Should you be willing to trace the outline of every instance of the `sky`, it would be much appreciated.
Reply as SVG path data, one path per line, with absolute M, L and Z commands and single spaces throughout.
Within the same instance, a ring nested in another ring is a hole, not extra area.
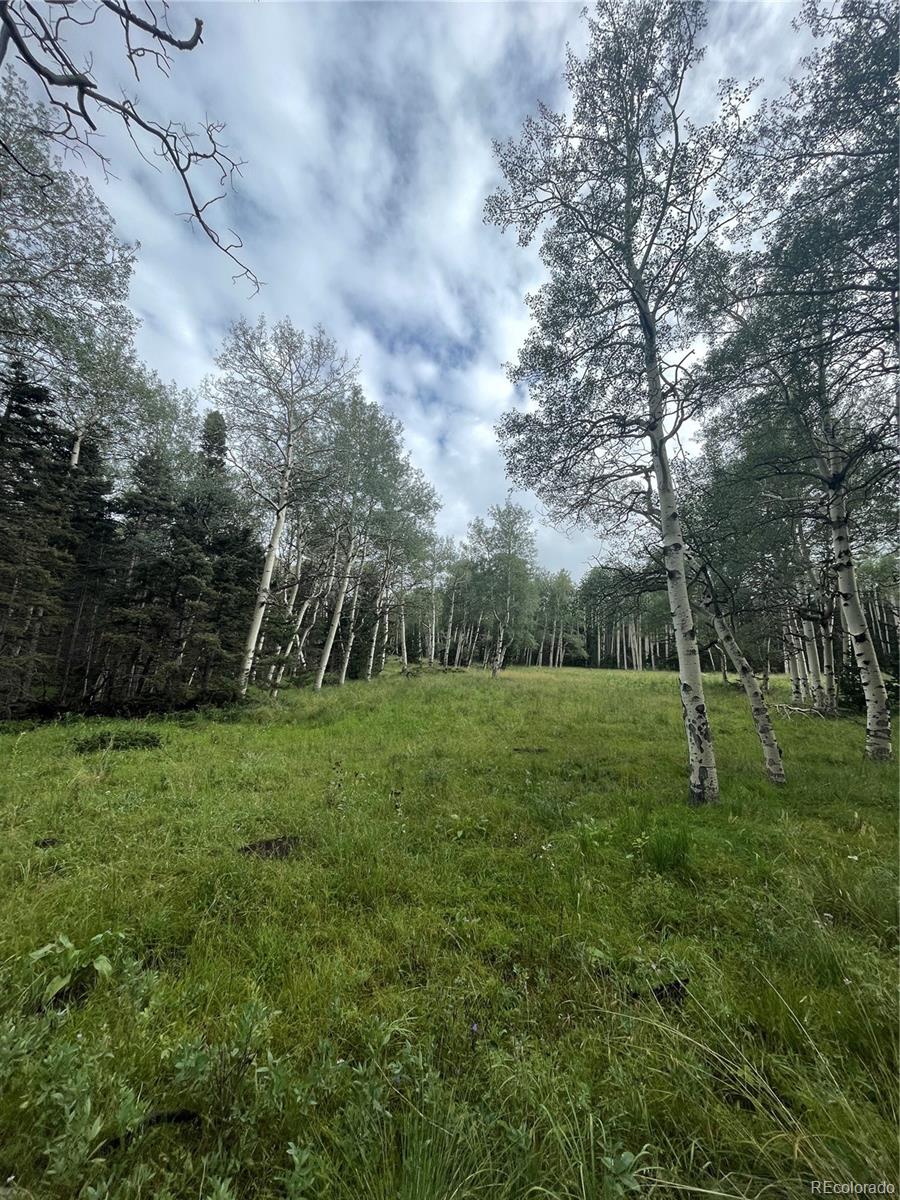
M 208 116 L 227 123 L 226 142 L 246 164 L 234 190 L 212 210 L 217 225 L 239 230 L 246 258 L 265 285 L 254 298 L 245 282 L 232 283 L 232 265 L 181 218 L 185 204 L 175 177 L 147 166 L 112 121 L 100 127 L 116 178 L 105 180 L 96 163 L 85 164 L 124 239 L 141 243 L 130 299 L 142 323 L 138 341 L 141 357 L 163 377 L 193 389 L 213 367 L 213 358 L 229 322 L 240 316 L 289 317 L 303 329 L 319 323 L 358 361 L 365 392 L 403 422 L 407 448 L 443 500 L 438 532 L 461 538 L 469 521 L 509 493 L 493 425 L 516 402 L 503 365 L 514 358 L 527 330 L 525 295 L 543 279 L 536 246 L 521 248 L 514 234 L 483 224 L 483 200 L 500 182 L 491 140 L 513 137 L 540 100 L 559 110 L 566 108 L 562 70 L 566 44 L 582 45 L 581 3 L 529 3 L 193 2 L 176 0 L 170 17 L 176 33 L 190 32 L 195 15 L 204 21 L 203 44 L 178 56 L 167 79 L 148 66 L 138 84 L 128 73 L 115 20 L 98 21 L 82 33 L 103 86 L 137 96 L 149 116 L 194 122 Z M 719 77 L 762 77 L 777 91 L 804 47 L 792 26 L 796 3 L 733 2 L 711 5 L 706 54 L 688 100 L 698 117 L 711 110 Z M 540 523 L 540 506 L 526 493 L 513 495 L 537 514 L 538 556 L 545 567 L 581 576 L 600 546 L 594 530 L 555 531 Z

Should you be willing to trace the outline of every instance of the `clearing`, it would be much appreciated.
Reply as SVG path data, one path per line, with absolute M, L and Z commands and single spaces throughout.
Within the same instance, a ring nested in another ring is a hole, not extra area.
M 707 676 L 724 802 L 715 809 L 687 809 L 684 737 L 675 676 L 566 669 L 386 677 L 320 693 L 289 691 L 277 705 L 137 723 L 97 720 L 5 728 L 0 738 L 0 796 L 5 834 L 0 852 L 0 1171 L 8 1197 L 174 1200 L 274 1197 L 403 1200 L 646 1195 L 809 1196 L 809 1179 L 892 1181 L 895 1168 L 895 769 L 865 762 L 860 723 L 802 718 L 776 721 L 790 782 L 781 790 L 768 786 L 743 694 Z

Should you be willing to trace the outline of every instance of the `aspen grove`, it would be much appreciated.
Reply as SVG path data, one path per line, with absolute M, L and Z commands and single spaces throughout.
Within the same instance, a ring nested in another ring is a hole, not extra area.
M 138 356 L 127 293 L 137 250 L 118 241 L 111 216 L 86 180 L 53 155 L 47 115 L 11 69 L 4 77 L 1 169 L 5 269 L 0 296 L 4 366 L 0 434 L 0 711 L 7 717 L 80 711 L 134 714 L 376 678 L 392 660 L 404 671 L 590 668 L 671 671 L 683 705 L 691 804 L 716 802 L 720 789 L 703 672 L 713 672 L 743 689 L 768 779 L 778 785 L 787 776 L 770 709 L 770 678 L 785 672 L 792 692 L 780 715 L 866 713 L 865 752 L 875 761 L 890 758 L 899 617 L 888 494 L 896 467 L 897 280 L 892 25 L 886 6 L 850 0 L 828 14 L 808 2 L 800 20 L 815 47 L 783 95 L 756 103 L 753 85 L 722 82 L 715 112 L 699 124 L 685 100 L 703 55 L 704 7 L 651 0 L 602 0 L 586 19 L 586 50 L 566 60 L 570 113 L 541 108 L 517 140 L 495 148 L 505 184 L 487 201 L 487 220 L 539 242 L 547 280 L 528 300 L 532 327 L 509 375 L 524 398 L 497 427 L 512 483 L 537 493 L 549 521 L 597 533 L 597 563 L 579 580 L 539 565 L 532 512 L 512 498 L 473 520 L 462 540 L 438 535 L 440 498 L 405 450 L 402 425 L 363 390 L 358 364 L 324 328 L 299 329 L 291 319 L 235 318 L 197 395 L 163 382 Z
M 596 0 L 574 3 L 197 4 L 178 0 L 0 0 L 0 1200 L 796 1200 L 825 1193 L 894 1194 L 898 1098 L 896 717 L 900 695 L 900 584 L 897 508 L 900 342 L 897 0 Z

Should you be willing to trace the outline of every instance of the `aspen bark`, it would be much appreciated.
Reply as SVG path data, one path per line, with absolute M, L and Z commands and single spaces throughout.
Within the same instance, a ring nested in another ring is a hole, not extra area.
M 304 600 L 295 618 L 291 637 L 280 661 L 272 683 L 272 698 L 277 699 L 278 692 L 289 658 L 298 646 L 300 640 L 299 633 L 304 618 L 311 602 L 311 597 Z
M 401 596 L 399 611 L 399 641 L 401 658 L 402 664 L 404 669 L 408 668 L 408 656 L 406 638 L 405 607 L 405 596 Z
M 431 590 L 431 619 L 428 662 L 430 667 L 434 665 L 436 650 L 436 607 L 435 586 L 434 579 L 432 579 Z
M 78 428 L 75 432 L 70 453 L 70 468 L 77 468 L 80 461 L 80 456 L 84 434 L 84 429 Z
M 321 690 L 322 685 L 341 616 L 344 602 L 349 583 L 352 567 L 352 562 L 355 552 L 355 543 L 352 539 L 348 550 L 346 563 L 335 602 L 333 614 L 322 650 L 314 684 L 314 690 Z
M 713 624 L 718 639 L 739 677 L 747 698 L 756 730 L 762 749 L 766 773 L 771 783 L 782 784 L 786 779 L 780 750 L 765 700 L 750 664 L 741 650 L 734 635 L 716 607 L 711 595 L 707 595 L 701 605 Z
M 354 590 L 349 619 L 349 625 L 347 641 L 344 648 L 339 679 L 339 687 L 345 684 L 350 659 L 355 638 L 355 631 L 356 613 L 358 604 L 359 582 Z
M 822 680 L 818 647 L 815 628 L 811 620 L 802 617 L 800 626 L 804 645 L 808 676 L 814 707 L 821 712 L 825 712 L 828 706 L 825 691 Z
M 242 696 L 246 695 L 263 620 L 269 600 L 272 576 L 286 520 L 287 510 L 286 488 L 283 488 L 276 513 L 276 517 L 268 544 L 262 573 L 257 593 L 253 616 L 246 640 L 239 680 L 239 689 Z
M 813 695 L 810 685 L 803 642 L 799 636 L 792 620 L 789 626 L 794 650 L 794 659 L 797 670 L 799 688 L 803 701 L 813 702 Z
M 841 609 L 850 638 L 866 702 L 866 755 L 876 761 L 885 761 L 891 757 L 891 722 L 886 687 L 861 603 L 850 541 L 846 500 L 840 488 L 833 488 L 829 500 L 829 513 L 834 561 L 838 582 L 838 593 Z
M 496 678 L 501 670 L 505 650 L 504 645 L 504 628 L 501 622 L 498 627 L 495 651 L 491 667 L 491 672 L 492 678 Z
M 445 638 L 445 644 L 443 652 L 443 664 L 445 668 L 449 666 L 449 661 L 455 602 L 455 586 L 451 591 L 451 598 L 450 609 Z
M 476 625 L 473 632 L 470 648 L 466 665 L 466 670 L 472 665 L 482 624 L 483 616 L 483 611 L 479 613 Z
M 717 770 L 706 704 L 694 623 L 687 586 L 684 539 L 671 477 L 666 440 L 662 428 L 662 394 L 655 348 L 648 346 L 647 361 L 651 398 L 656 397 L 652 412 L 654 424 L 650 434 L 660 511 L 667 586 L 679 667 L 679 677 L 685 729 L 689 758 L 689 804 L 696 805 L 718 802 L 719 798 Z

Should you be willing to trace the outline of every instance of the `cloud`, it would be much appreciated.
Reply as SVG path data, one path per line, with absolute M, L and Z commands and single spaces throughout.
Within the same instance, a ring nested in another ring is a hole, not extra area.
M 103 129 L 118 178 L 105 183 L 95 166 L 87 164 L 125 239 L 142 242 L 131 298 L 143 325 L 139 340 L 142 355 L 162 376 L 194 388 L 208 370 L 226 324 L 239 315 L 291 316 L 302 327 L 321 322 L 361 363 L 366 391 L 402 420 L 410 453 L 444 498 L 440 531 L 461 538 L 470 519 L 505 497 L 508 487 L 492 426 L 514 398 L 502 364 L 513 358 L 529 326 L 523 296 L 542 279 L 538 254 L 481 222 L 484 198 L 499 181 L 490 142 L 514 136 L 539 99 L 565 108 L 561 75 L 566 42 L 582 43 L 581 3 L 501 4 L 282 3 L 257 5 L 216 3 L 172 6 L 175 24 L 204 19 L 204 44 L 176 59 L 168 81 L 148 67 L 140 85 L 128 76 L 116 23 L 99 21 L 84 32 L 101 74 L 140 99 L 152 115 L 195 121 L 208 114 L 227 123 L 227 140 L 247 162 L 235 191 L 213 209 L 218 225 L 240 229 L 246 256 L 266 285 L 255 300 L 231 280 L 230 264 L 175 214 L 185 207 L 176 179 L 141 162 L 121 129 L 111 123 Z M 697 83 L 712 96 L 718 76 L 768 73 L 767 58 L 781 76 L 790 68 L 792 4 L 714 4 L 709 33 L 715 43 Z M 537 539 L 545 566 L 580 574 L 597 546 L 590 532 L 567 538 L 544 528 Z

